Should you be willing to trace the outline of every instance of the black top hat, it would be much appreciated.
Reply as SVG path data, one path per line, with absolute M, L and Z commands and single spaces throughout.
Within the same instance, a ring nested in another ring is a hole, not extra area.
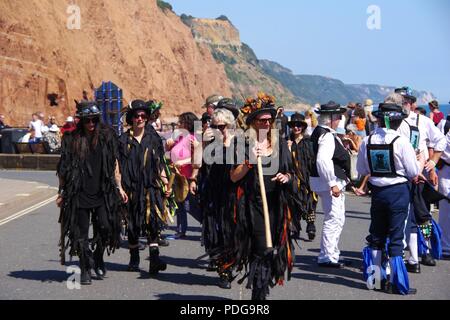
M 406 87 L 401 87 L 403 88 L 399 88 L 395 89 L 395 93 L 397 93 L 403 96 L 408 99 L 412 100 L 414 104 L 416 101 L 417 103 L 417 99 L 414 95 L 413 97 L 413 93 L 411 89 L 412 88 Z
M 408 117 L 408 114 L 403 110 L 402 106 L 397 105 L 395 104 L 391 104 L 381 103 L 379 106 L 379 110 L 373 112 L 373 116 L 377 118 L 383 118 L 386 116 L 388 116 L 390 120 L 400 120 L 404 119 Z
M 150 116 L 152 112 L 150 104 L 145 102 L 142 100 L 134 100 L 129 103 L 129 104 L 126 109 L 125 114 L 126 112 L 126 120 L 127 124 L 131 126 L 133 123 L 132 118 L 135 111 L 141 110 L 146 112 L 147 116 Z
M 237 107 L 235 102 L 232 99 L 226 98 L 220 100 L 215 108 L 216 109 L 225 109 L 231 111 L 235 119 L 237 119 L 239 115 L 239 111 Z
M 77 110 L 76 113 L 76 117 L 81 118 L 79 119 L 90 117 L 97 117 L 101 116 L 102 112 L 100 110 L 97 106 L 96 102 L 92 101 L 85 101 L 79 102 L 75 100 Z
M 302 124 L 300 125 L 304 128 L 306 128 L 308 127 L 308 123 L 305 120 L 305 116 L 299 113 L 295 113 L 295 114 L 291 116 L 290 120 L 288 123 L 289 126 L 292 126 L 297 123 Z
M 331 101 L 326 104 L 322 105 L 321 105 L 320 109 L 314 111 L 318 114 L 342 114 L 346 112 L 348 110 L 345 108 L 341 107 L 341 105 L 333 101 Z

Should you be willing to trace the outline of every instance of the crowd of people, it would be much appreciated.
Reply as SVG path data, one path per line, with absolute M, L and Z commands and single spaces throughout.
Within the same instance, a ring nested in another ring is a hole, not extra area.
M 281 107 L 277 108 L 275 98 L 262 93 L 246 100 L 244 106 L 238 107 L 234 101 L 218 95 L 209 97 L 204 106 L 206 112 L 199 118 L 192 112 L 180 114 L 175 131 L 168 136 L 163 134 L 160 118 L 162 102 L 133 100 L 124 111 L 127 129 L 119 138 L 111 128 L 101 123 L 101 112 L 94 102 L 85 101 L 78 103 L 76 116 L 79 121 L 63 134 L 61 156 L 57 171 L 60 182 L 57 204 L 61 207 L 61 257 L 63 263 L 67 246 L 71 256 L 79 256 L 82 285 L 92 284 L 92 269 L 96 278 L 103 279 L 106 273 L 104 252 L 112 253 L 119 247 L 124 224 L 130 253 L 128 272 L 140 271 L 140 237 L 146 237 L 149 250 L 149 273 L 154 276 L 167 269 L 167 264 L 160 256 L 160 247 L 169 245 L 161 232 L 176 219 L 177 231 L 174 239 L 185 239 L 188 227 L 188 213 L 202 225 L 202 245 L 209 260 L 208 271 L 217 272 L 219 287 L 229 289 L 240 274 L 239 282 L 246 280 L 254 301 L 267 299 L 270 289 L 290 279 L 295 260 L 294 243 L 300 240 L 304 220 L 305 233 L 310 241 L 317 239 L 316 210 L 320 199 L 324 216 L 317 262 L 319 268 L 346 268 L 340 257 L 339 240 L 345 227 L 346 191 L 352 189 L 358 195 L 365 195 L 369 189 L 372 195 L 371 222 L 366 247 L 363 251 L 364 262 L 363 275 L 366 280 L 372 279 L 375 266 L 381 270 L 380 286 L 373 289 L 396 294 L 415 294 L 408 281 L 408 272 L 420 273 L 420 263 L 433 267 L 443 254 L 450 254 L 449 194 L 450 190 L 450 120 L 434 114 L 434 121 L 417 113 L 417 100 L 408 88 L 399 88 L 374 110 L 373 101 L 367 100 L 363 105 L 349 104 L 347 108 L 331 101 L 303 114 L 297 113 L 288 118 Z M 363 186 L 357 189 L 350 180 L 350 156 L 358 153 L 357 167 Z M 429 204 L 439 202 L 441 211 L 439 224 L 433 218 Z M 93 225 L 93 239 L 89 239 L 89 220 Z M 405 255 L 406 248 L 410 253 L 410 258 Z

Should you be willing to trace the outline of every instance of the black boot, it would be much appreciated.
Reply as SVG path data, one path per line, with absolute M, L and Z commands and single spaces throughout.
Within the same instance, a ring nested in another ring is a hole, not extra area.
M 308 235 L 309 240 L 312 241 L 315 239 L 316 235 L 316 228 L 314 223 L 312 222 L 313 223 L 308 223 L 307 226 L 306 231 Z
M 422 261 L 420 262 L 424 265 L 427 266 L 435 267 L 437 264 L 435 260 L 432 256 L 432 255 L 428 253 L 422 256 Z
M 266 294 L 265 289 L 260 288 L 256 288 L 255 285 L 252 290 L 252 300 L 255 301 L 264 301 L 267 299 L 267 295 Z
M 94 271 L 96 275 L 98 280 L 103 280 L 105 277 L 107 272 L 105 267 L 104 258 L 103 260 L 104 254 L 104 248 L 102 245 L 98 245 L 94 253 Z
M 227 290 L 231 289 L 231 276 L 230 272 L 226 271 L 220 274 L 220 276 L 219 287 L 223 289 Z
M 81 269 L 81 276 L 80 281 L 81 285 L 90 285 L 92 284 L 92 280 L 91 271 L 90 269 L 82 268 Z
M 92 253 L 89 247 L 88 241 L 83 241 L 80 247 L 79 257 L 81 273 L 80 282 L 81 285 L 91 285 L 92 283 L 91 268 Z
M 210 261 L 207 268 L 207 272 L 214 272 L 218 270 L 216 263 L 216 261 L 214 260 L 210 260 Z
M 167 264 L 159 258 L 159 248 L 156 246 L 150 246 L 150 264 L 149 271 L 150 275 L 156 275 L 161 271 L 165 271 L 167 268 Z
M 139 266 L 140 262 L 139 251 L 139 247 L 128 250 L 130 251 L 130 260 L 127 271 L 132 272 L 138 272 L 140 271 Z

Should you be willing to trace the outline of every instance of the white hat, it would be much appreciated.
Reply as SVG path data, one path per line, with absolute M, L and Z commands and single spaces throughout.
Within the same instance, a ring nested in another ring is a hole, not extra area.
M 66 122 L 70 122 L 68 123 L 73 122 L 74 122 L 74 118 L 72 116 L 68 116 L 70 117 L 67 117 Z
M 55 124 L 53 124 L 49 129 L 50 132 L 57 132 L 59 131 L 59 127 Z

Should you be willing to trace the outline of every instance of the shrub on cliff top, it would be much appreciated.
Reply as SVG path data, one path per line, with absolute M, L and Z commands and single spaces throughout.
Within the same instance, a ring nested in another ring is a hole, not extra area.
M 157 0 L 157 3 L 158 7 L 164 11 L 164 10 L 168 10 L 173 12 L 173 8 L 171 4 L 166 2 L 162 0 Z

